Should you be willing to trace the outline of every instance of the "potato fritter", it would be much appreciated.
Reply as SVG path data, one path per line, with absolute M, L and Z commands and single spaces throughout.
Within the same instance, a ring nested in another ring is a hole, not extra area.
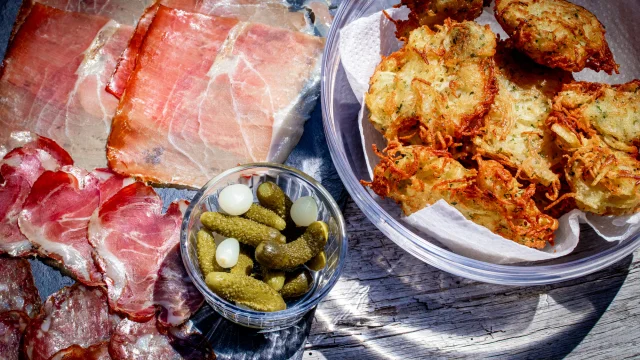
M 556 135 L 556 142 L 566 153 L 565 177 L 572 191 L 563 197 L 573 197 L 581 210 L 603 215 L 621 215 L 634 213 L 640 211 L 640 161 L 638 157 L 638 144 L 640 144 L 640 114 L 638 107 L 640 81 L 635 80 L 626 84 L 614 86 L 602 84 L 579 82 L 566 85 L 554 100 L 553 110 L 547 121 L 548 125 Z
M 548 196 L 553 200 L 557 197 L 560 186 L 560 178 L 552 169 L 561 163 L 562 155 L 554 142 L 552 134 L 546 127 L 545 122 L 550 112 L 553 98 L 562 88 L 563 84 L 569 82 L 572 78 L 571 74 L 562 70 L 547 68 L 534 63 L 510 47 L 508 43 L 500 42 L 495 58 L 498 92 L 485 120 L 485 126 L 480 134 L 473 139 L 478 153 L 498 161 L 509 168 L 518 170 L 516 177 L 525 179 L 549 188 Z
M 365 99 L 373 126 L 390 141 L 400 141 L 404 144 L 422 144 L 444 149 L 457 145 L 462 136 L 474 136 L 483 124 L 483 118 L 494 99 L 496 90 L 493 57 L 496 46 L 495 36 L 488 27 L 472 22 L 457 23 L 448 21 L 435 32 L 424 26 L 413 31 L 404 47 L 381 61 L 370 81 L 370 87 Z
M 421 146 L 396 147 L 392 145 L 387 151 L 387 157 L 381 154 L 382 160 L 375 168 L 373 182 L 364 184 L 370 186 L 377 195 L 384 197 L 389 197 L 400 204 L 405 214 L 410 214 L 443 199 L 460 211 L 466 218 L 504 237 L 529 247 L 540 249 L 553 242 L 555 229 L 559 226 L 557 220 L 541 213 L 532 199 L 535 192 L 534 184 L 523 189 L 516 179 L 498 162 L 491 160 L 482 160 L 478 157 L 478 169 L 466 169 L 447 152 Z
M 394 21 L 396 28 L 396 37 L 399 39 L 408 39 L 410 31 L 425 25 L 433 29 L 438 25 L 444 24 L 445 20 L 449 18 L 455 21 L 460 22 L 467 20 L 472 21 L 481 15 L 483 11 L 483 0 L 402 0 L 396 7 L 407 6 L 410 10 L 407 20 Z
M 604 27 L 593 14 L 584 8 L 564 0 L 496 0 L 495 11 L 496 18 L 506 32 L 513 40 L 516 47 L 525 53 L 537 63 L 554 68 L 560 68 L 568 71 L 577 72 L 582 70 L 586 67 L 598 71 L 604 71 L 610 75 L 613 71 L 618 72 L 618 66 L 615 62 L 611 51 L 605 38 L 605 31 Z

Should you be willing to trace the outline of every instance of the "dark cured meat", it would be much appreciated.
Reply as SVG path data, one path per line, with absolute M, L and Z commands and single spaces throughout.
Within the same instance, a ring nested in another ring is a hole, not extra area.
M 98 267 L 102 270 L 107 287 L 110 307 L 136 321 L 148 321 L 157 313 L 157 306 L 161 307 L 162 319 L 173 325 L 179 325 L 188 319 L 192 313 L 200 307 L 203 301 L 202 297 L 185 273 L 180 256 L 176 254 L 183 213 L 186 209 L 188 202 L 182 201 L 172 203 L 164 214 L 162 214 L 162 201 L 152 188 L 141 183 L 135 183 L 124 188 L 104 203 L 93 215 L 89 224 L 89 241 L 95 251 L 95 257 Z
M 18 216 L 34 182 L 45 170 L 57 170 L 60 166 L 73 164 L 73 161 L 68 154 L 52 140 L 25 132 L 13 133 L 12 138 L 20 138 L 23 143 L 22 147 L 12 150 L 0 161 L 0 181 L 4 181 L 0 186 L 0 254 L 7 253 L 13 256 L 22 256 L 30 254 L 32 250 L 31 245 L 28 241 L 20 232 L 18 225 Z
M 66 287 L 51 295 L 46 301 L 40 316 L 32 321 L 26 331 L 24 339 L 24 348 L 27 359 L 36 360 L 47 360 L 56 353 L 75 344 L 85 348 L 110 339 L 113 327 L 114 317 L 108 313 L 107 296 L 101 288 L 88 288 L 78 283 L 70 287 Z
M 23 334 L 29 322 L 29 317 L 24 313 L 20 311 L 11 311 L 11 312 L 0 313 L 0 359 L 5 360 L 19 360 L 19 351 Z
M 16 259 L 0 257 L 0 313 L 11 311 L 20 311 L 26 313 L 29 317 L 34 317 L 39 314 L 42 304 L 38 290 L 35 285 L 29 262 L 25 259 Z
M 112 358 L 109 354 L 109 342 L 103 342 L 91 346 L 87 348 L 82 347 L 77 345 L 73 345 L 66 349 L 60 351 L 53 356 L 50 360 L 109 360 Z
M 140 360 L 152 359 L 157 360 L 198 360 L 215 359 L 209 344 L 203 336 L 191 330 L 189 324 L 173 329 L 164 334 L 159 331 L 154 320 L 143 323 L 139 323 L 124 319 L 115 330 L 110 343 L 110 354 L 117 359 Z
M 58 172 L 48 171 L 42 174 L 35 183 L 23 205 L 23 209 L 19 218 L 20 230 L 34 246 L 39 255 L 57 260 L 58 264 L 68 271 L 79 281 L 90 286 L 104 285 L 102 275 L 94 263 L 92 256 L 92 248 L 88 241 L 88 225 L 90 217 L 98 207 L 101 199 L 106 200 L 131 180 L 115 174 L 106 169 L 98 169 L 90 173 L 84 170 L 71 166 L 64 166 Z

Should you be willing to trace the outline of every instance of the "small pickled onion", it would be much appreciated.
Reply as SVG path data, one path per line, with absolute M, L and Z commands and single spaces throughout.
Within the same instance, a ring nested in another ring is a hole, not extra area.
M 229 215 L 237 216 L 243 214 L 249 210 L 253 201 L 253 194 L 251 189 L 247 185 L 241 184 L 234 184 L 226 187 L 221 191 L 218 198 L 218 202 L 222 211 Z
M 308 226 L 312 223 L 316 221 L 318 216 L 318 208 L 316 202 L 314 198 L 310 196 L 306 196 L 298 199 L 292 204 L 290 215 L 292 219 L 296 224 L 298 226 Z
M 217 246 L 215 255 L 216 261 L 221 267 L 226 268 L 230 268 L 236 265 L 238 261 L 239 253 L 240 248 L 238 240 L 234 238 L 228 238 L 223 241 Z

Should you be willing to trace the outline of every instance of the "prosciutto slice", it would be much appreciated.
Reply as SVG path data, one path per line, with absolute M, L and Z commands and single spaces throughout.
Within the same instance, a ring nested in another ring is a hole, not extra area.
M 25 313 L 28 317 L 33 317 L 39 314 L 42 304 L 38 290 L 35 285 L 29 262 L 25 259 L 3 258 L 0 258 L 0 288 L 0 313 L 14 311 L 19 311 Z
M 268 1 L 260 0 L 162 0 L 147 9 L 139 21 L 134 34 L 130 40 L 127 48 L 119 59 L 116 69 L 107 87 L 107 91 L 120 98 L 125 88 L 127 82 L 135 66 L 142 42 L 160 4 L 171 8 L 208 15 L 233 18 L 243 21 L 253 22 L 276 26 L 295 31 L 299 31 L 312 34 L 314 30 L 309 18 L 304 12 L 291 11 L 283 1 L 273 0 Z
M 108 141 L 107 152 L 110 168 L 119 173 L 155 182 L 200 187 L 222 170 L 243 163 L 254 161 L 284 161 L 301 136 L 304 124 L 317 97 L 320 57 L 324 43 L 324 39 L 280 28 L 170 9 L 161 5 L 143 42 L 136 66 L 119 104 Z
M 37 0 L 37 2 L 63 10 L 71 12 L 80 12 L 95 15 L 103 16 L 114 20 L 122 24 L 131 25 L 135 25 L 145 8 L 153 3 L 153 0 Z
M 75 344 L 85 348 L 109 340 L 112 332 L 114 319 L 109 313 L 106 296 L 101 288 L 89 288 L 77 283 L 70 287 L 66 287 L 51 295 L 45 303 L 40 317 L 32 321 L 26 331 L 24 341 L 25 356 L 29 359 L 46 360 L 58 352 Z
M 158 329 L 154 320 L 144 323 L 138 323 L 124 318 L 120 323 L 113 334 L 110 346 L 110 352 L 116 359 L 143 360 L 149 359 L 168 360 L 178 360 L 182 359 L 197 360 L 216 359 L 206 339 L 186 324 L 178 328 L 173 328 L 162 334 Z
M 102 272 L 107 286 L 110 307 L 114 310 L 125 314 L 131 319 L 138 321 L 146 321 L 154 317 L 157 311 L 157 307 L 161 307 L 161 321 L 173 325 L 178 325 L 186 321 L 201 305 L 204 300 L 186 274 L 178 250 L 180 227 L 188 202 L 182 201 L 172 203 L 162 215 L 162 201 L 152 188 L 141 183 L 135 183 L 124 188 L 104 203 L 93 215 L 89 224 L 89 241 L 95 250 L 97 263 Z
M 69 12 L 35 3 L 8 48 L 0 81 L 0 126 L 0 146 L 7 146 L 9 132 L 17 130 L 28 130 L 50 137 L 72 154 L 78 166 L 89 169 L 106 166 L 104 145 L 109 134 L 111 119 L 117 106 L 117 99 L 104 90 L 107 81 L 114 69 L 118 57 L 126 46 L 133 29 L 129 26 L 123 26 L 108 18 L 81 13 Z
M 16 132 L 9 138 L 11 146 L 17 145 L 22 146 L 7 153 L 0 162 L 0 254 L 5 253 L 14 256 L 23 256 L 32 253 L 32 246 L 20 231 L 18 225 L 18 216 L 34 182 L 46 170 L 57 170 L 60 166 L 73 164 L 73 161 L 69 155 L 52 140 L 26 132 Z
M 80 282 L 90 286 L 103 285 L 102 275 L 96 266 L 92 257 L 92 248 L 88 241 L 88 227 L 89 219 L 100 203 L 105 201 L 132 180 L 112 173 L 106 169 L 100 169 L 90 172 L 71 166 L 65 166 L 56 172 L 48 171 L 42 174 L 34 184 L 29 195 L 24 203 L 19 219 L 20 230 L 35 247 L 39 255 L 54 259 Z
M 109 342 L 103 342 L 91 346 L 87 348 L 84 348 L 78 345 L 73 345 L 70 347 L 60 351 L 55 354 L 50 360 L 110 360 L 112 359 L 109 353 Z
M 29 317 L 24 313 L 20 311 L 12 311 L 10 312 L 0 313 L 0 359 L 7 360 L 20 360 L 19 351 L 23 334 L 29 322 Z

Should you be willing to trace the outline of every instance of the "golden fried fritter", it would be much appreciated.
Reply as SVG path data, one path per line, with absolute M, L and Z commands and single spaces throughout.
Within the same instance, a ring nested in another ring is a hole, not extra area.
M 461 22 L 467 20 L 474 20 L 482 14 L 483 10 L 483 0 L 402 0 L 396 7 L 407 6 L 410 10 L 407 20 L 394 21 L 396 28 L 396 37 L 399 39 L 408 39 L 410 31 L 425 25 L 435 30 L 435 25 L 442 25 L 449 18 L 455 21 Z
M 553 98 L 561 90 L 563 85 L 572 79 L 571 74 L 562 70 L 547 68 L 534 63 L 510 47 L 508 43 L 500 42 L 495 58 L 498 92 L 485 120 L 485 126 L 480 134 L 473 139 L 477 152 L 495 160 L 510 168 L 518 170 L 518 177 L 550 188 L 548 197 L 555 199 L 560 188 L 560 178 L 552 169 L 561 163 L 562 155 L 554 142 L 552 134 L 544 124 L 550 112 Z
M 529 247 L 540 249 L 548 243 L 553 243 L 554 233 L 558 226 L 557 220 L 541 213 L 532 199 L 535 189 L 534 184 L 524 189 L 510 173 L 499 162 L 477 158 L 478 169 L 466 169 L 448 153 L 423 146 L 396 147 L 392 144 L 386 157 L 382 156 L 381 162 L 375 168 L 373 182 L 363 184 L 371 186 L 375 193 L 383 197 L 389 197 L 400 204 L 404 212 L 408 215 L 436 202 L 443 199 L 460 211 L 465 217 L 478 224 L 486 227 L 495 233 Z
M 615 62 L 611 51 L 605 38 L 605 31 L 604 27 L 593 14 L 584 8 L 564 0 L 496 0 L 495 11 L 496 18 L 506 32 L 513 40 L 516 47 L 532 58 L 535 62 L 554 68 L 559 68 L 569 71 L 577 72 L 582 70 L 586 67 L 598 71 L 604 71 L 610 75 L 613 71 L 618 72 L 618 66 Z
M 381 61 L 370 81 L 370 87 L 365 99 L 373 126 L 390 141 L 398 140 L 405 144 L 422 144 L 444 149 L 455 145 L 461 137 L 475 135 L 483 124 L 483 119 L 496 93 L 493 57 L 496 45 L 495 36 L 488 27 L 472 22 L 457 23 L 448 21 L 435 32 L 424 26 L 413 31 L 404 47 Z
M 635 80 L 626 84 L 615 86 L 601 84 L 578 82 L 566 85 L 554 100 L 553 110 L 547 121 L 548 125 L 556 135 L 556 143 L 567 153 L 566 157 L 565 176 L 572 192 L 563 196 L 573 197 L 581 210 L 604 215 L 620 215 L 634 213 L 640 211 L 640 161 L 638 157 L 638 145 L 640 141 L 640 115 L 638 111 L 639 81 Z

